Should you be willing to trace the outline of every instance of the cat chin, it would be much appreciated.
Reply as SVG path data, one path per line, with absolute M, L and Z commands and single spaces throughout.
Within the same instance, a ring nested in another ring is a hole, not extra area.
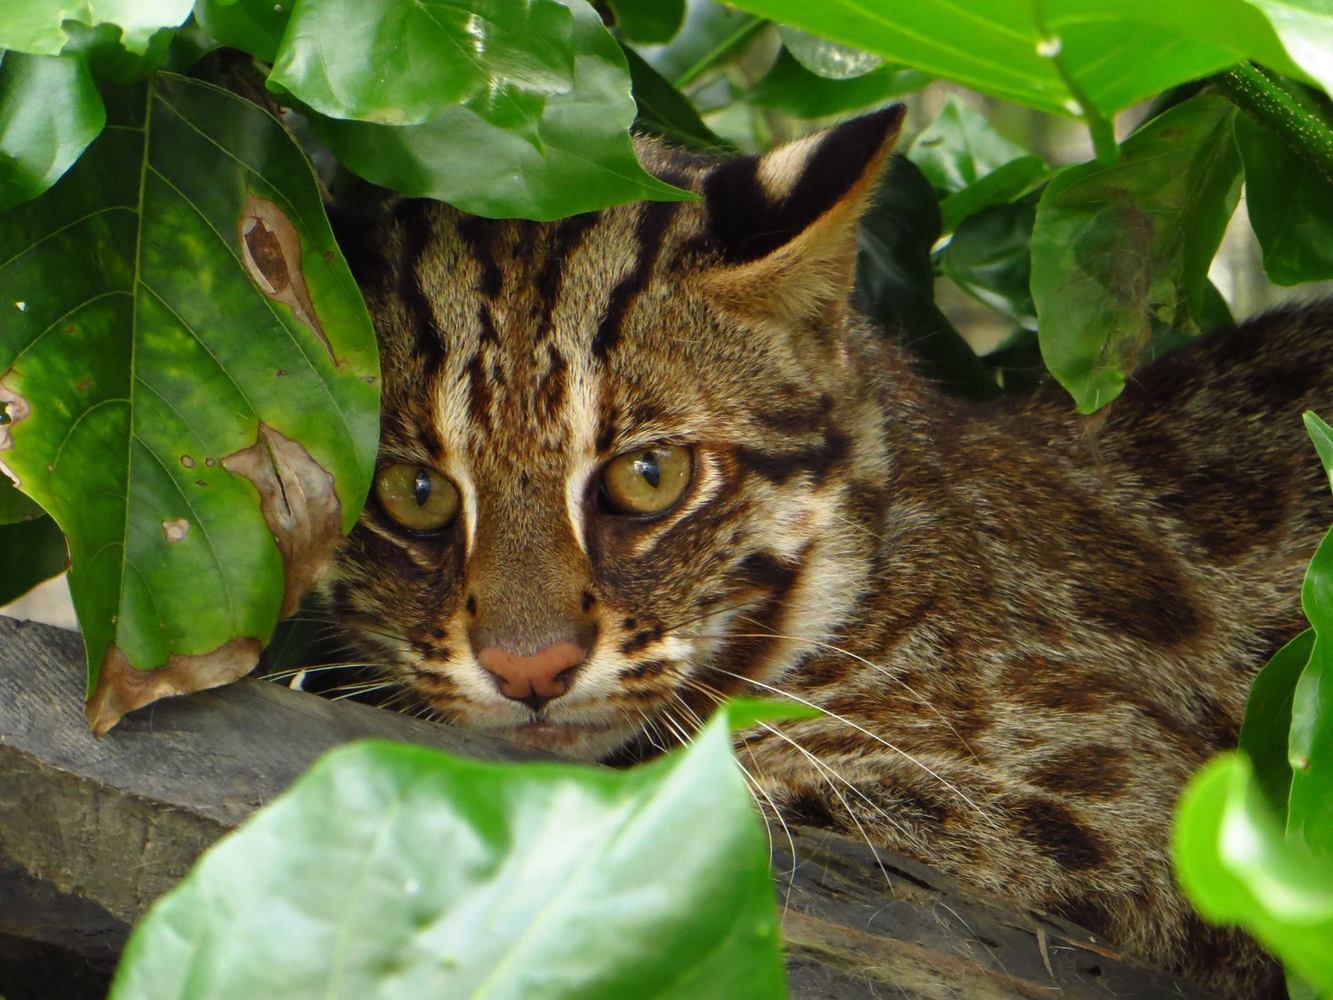
M 536 720 L 520 724 L 489 722 L 456 716 L 455 723 L 511 742 L 541 750 L 569 759 L 584 761 L 596 761 L 607 757 L 634 737 L 637 730 L 625 724 L 607 725 L 541 720 Z

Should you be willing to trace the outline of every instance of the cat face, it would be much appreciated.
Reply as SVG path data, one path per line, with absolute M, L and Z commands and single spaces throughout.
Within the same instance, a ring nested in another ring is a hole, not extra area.
M 447 720 L 583 759 L 603 758 L 636 739 L 659 745 L 678 742 L 728 693 L 760 694 L 847 617 L 864 588 L 863 531 L 885 477 L 877 403 L 845 311 L 855 253 L 854 227 L 902 116 L 890 108 L 763 157 L 709 161 L 645 145 L 640 154 L 656 173 L 701 195 L 697 202 L 633 204 L 549 224 L 479 220 L 430 202 L 401 202 L 388 219 L 343 239 L 380 333 L 384 374 L 382 438 L 377 488 L 324 589 L 349 637 Z

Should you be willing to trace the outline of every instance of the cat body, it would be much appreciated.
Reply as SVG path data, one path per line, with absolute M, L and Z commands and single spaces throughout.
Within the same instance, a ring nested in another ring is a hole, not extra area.
M 1281 987 L 1275 965 L 1239 933 L 1205 927 L 1175 889 L 1166 852 L 1171 812 L 1184 781 L 1213 752 L 1234 745 L 1249 685 L 1263 659 L 1303 627 L 1298 601 L 1302 570 L 1333 514 L 1327 483 L 1301 429 L 1300 411 L 1333 402 L 1333 308 L 1276 313 L 1163 358 L 1132 377 L 1121 399 L 1093 419 L 1078 417 L 1062 393 L 984 406 L 948 398 L 917 373 L 904 353 L 849 311 L 856 228 L 902 116 L 891 108 L 757 158 L 709 159 L 642 144 L 648 169 L 701 195 L 697 202 L 634 204 L 547 224 L 477 220 L 438 204 L 404 201 L 376 221 L 344 226 L 341 238 L 379 329 L 384 373 L 381 472 L 373 498 L 324 588 L 351 641 L 409 686 L 440 718 L 580 758 L 631 760 L 687 738 L 722 697 L 780 693 L 825 709 L 824 718 L 757 727 L 738 738 L 739 758 L 768 808 L 887 846 L 968 882 L 1074 920 L 1141 957 L 1234 996 L 1261 996 Z

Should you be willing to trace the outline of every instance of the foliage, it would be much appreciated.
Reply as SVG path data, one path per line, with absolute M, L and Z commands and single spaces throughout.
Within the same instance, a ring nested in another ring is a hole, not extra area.
M 0 483 L 0 601 L 60 569 L 66 558 L 89 653 L 89 690 L 104 695 L 109 678 L 165 666 L 179 688 L 214 683 L 247 666 L 360 509 L 375 459 L 376 361 L 368 319 L 323 215 L 322 193 L 347 189 L 348 175 L 484 215 L 552 219 L 636 198 L 688 197 L 643 171 L 633 154 L 630 125 L 700 149 L 750 150 L 943 79 L 989 95 L 989 104 L 955 93 L 893 163 L 863 229 L 856 302 L 920 354 L 927 369 L 951 391 L 975 398 L 1026 390 L 1048 368 L 1085 413 L 1112 401 L 1136 365 L 1230 318 L 1207 272 L 1242 185 L 1269 278 L 1284 285 L 1333 277 L 1332 16 L 1325 5 L 1294 0 L 1057 0 L 1042 4 L 997 0 L 979 9 L 936 0 L 910 4 L 734 0 L 734 10 L 708 0 L 392 0 L 372 5 L 349 0 L 27 0 L 0 9 L 0 454 L 23 494 Z M 1185 804 L 1177 838 L 1183 880 L 1211 916 L 1244 920 L 1313 983 L 1326 984 L 1323 897 L 1296 891 L 1333 849 L 1328 647 L 1328 543 L 1313 564 L 1304 595 L 1314 634 L 1281 652 L 1257 682 L 1240 754 L 1212 766 Z M 1094 163 L 1055 164 L 1018 139 L 999 100 L 1079 120 L 1093 137 Z M 941 278 L 978 300 L 1011 335 L 980 358 L 934 301 Z M 383 779 L 419 770 L 444 785 L 437 762 L 382 748 Z M 307 510 L 282 507 L 292 495 L 314 499 Z M 102 725 L 132 704 L 103 705 Z M 540 782 L 512 779 L 540 799 Z
M 779 998 L 785 995 L 780 935 L 765 835 L 731 751 L 729 723 L 772 717 L 772 712 L 744 705 L 734 721 L 724 709 L 687 748 L 628 772 L 566 764 L 500 765 L 459 759 L 425 748 L 373 742 L 342 747 L 323 758 L 286 793 L 209 851 L 183 883 L 161 899 L 137 928 L 127 947 L 111 1000 L 264 996 L 337 998 L 463 996 L 506 998 Z

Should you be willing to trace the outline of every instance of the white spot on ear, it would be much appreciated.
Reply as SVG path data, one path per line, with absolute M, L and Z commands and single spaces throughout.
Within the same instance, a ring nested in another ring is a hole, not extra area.
M 817 134 L 781 146 L 766 154 L 760 159 L 756 174 L 759 185 L 767 196 L 774 201 L 780 200 L 788 194 L 800 178 L 810 157 L 823 139 L 822 135 Z

